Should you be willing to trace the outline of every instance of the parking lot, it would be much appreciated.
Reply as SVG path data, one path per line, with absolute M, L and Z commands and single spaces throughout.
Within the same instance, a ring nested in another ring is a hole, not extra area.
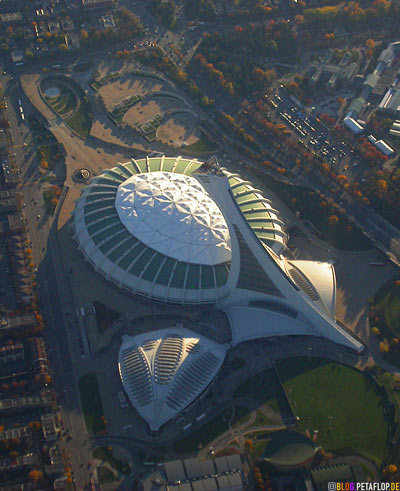
M 331 170 L 338 174 L 342 174 L 356 178 L 364 174 L 359 156 L 353 150 L 345 141 L 341 140 L 315 116 L 313 115 L 312 111 L 305 111 L 296 99 L 287 95 L 285 91 L 281 91 L 265 95 L 266 102 L 270 105 L 275 118 L 283 122 L 292 133 L 297 142 L 314 155 L 319 157 L 330 166 Z

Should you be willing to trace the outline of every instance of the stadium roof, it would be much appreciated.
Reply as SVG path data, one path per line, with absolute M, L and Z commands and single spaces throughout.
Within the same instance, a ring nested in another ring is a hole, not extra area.
M 158 430 L 162 424 L 174 417 L 202 393 L 211 382 L 219 370 L 224 360 L 227 348 L 180 326 L 148 332 L 134 336 L 124 336 L 119 355 L 119 370 L 124 387 L 132 403 L 139 413 L 148 423 L 152 430 Z
M 218 207 L 208 196 L 198 180 L 188 177 L 203 164 L 195 159 L 156 157 L 130 161 L 105 171 L 84 188 L 75 208 L 74 215 L 75 238 L 79 248 L 95 269 L 119 287 L 148 298 L 177 303 L 214 303 L 230 293 L 226 285 L 230 267 L 229 235 L 222 215 Z M 165 210 L 169 207 L 161 202 L 161 185 L 166 186 L 171 200 L 176 192 L 178 177 L 185 185 L 186 207 L 170 203 L 175 231 L 182 232 L 173 241 L 175 245 L 182 241 L 200 240 L 197 249 L 180 249 L 179 260 L 167 240 L 161 241 L 166 226 L 167 216 L 161 220 L 164 224 L 162 232 L 154 230 L 153 243 L 142 219 L 160 217 L 161 208 Z M 132 202 L 137 194 L 142 194 L 138 198 L 142 204 L 146 201 L 142 191 L 146 182 L 153 187 L 151 199 L 157 196 L 159 206 L 158 213 L 151 214 L 149 202 L 137 217 Z M 189 193 L 189 183 L 196 183 L 202 199 L 209 199 L 210 208 L 208 215 L 205 208 L 195 204 L 193 195 Z M 183 223 L 192 227 L 192 232 L 185 236 Z M 131 184 L 133 176 L 138 178 L 135 183 L 141 186 L 141 191 Z M 207 249 L 213 249 L 216 255 L 213 259 Z M 176 179 L 171 179 L 170 172 L 179 174 Z M 122 213 L 118 206 L 122 204 L 127 209 Z M 167 174 L 161 179 L 159 170 Z M 136 226 L 142 222 L 136 235 Z M 149 173 L 157 174 L 154 179 Z
M 157 171 L 135 175 L 120 184 L 117 192 L 115 205 L 120 219 L 130 233 L 147 245 L 167 256 L 190 263 L 206 265 L 214 265 L 232 260 L 228 227 L 224 218 L 216 203 L 208 194 L 200 182 L 193 177 L 181 174 Z

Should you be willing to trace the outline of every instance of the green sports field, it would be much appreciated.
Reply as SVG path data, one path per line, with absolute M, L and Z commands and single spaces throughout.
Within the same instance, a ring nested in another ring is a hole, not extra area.
M 295 413 L 300 419 L 297 429 L 301 431 L 308 430 L 312 433 L 318 429 L 318 437 L 317 441 L 325 450 L 341 454 L 360 453 L 371 459 L 379 462 L 385 459 L 387 452 L 387 442 L 388 426 L 383 413 L 383 402 L 380 396 L 375 392 L 372 382 L 362 373 L 346 366 L 320 359 L 295 358 L 279 361 L 278 370 L 284 384 Z

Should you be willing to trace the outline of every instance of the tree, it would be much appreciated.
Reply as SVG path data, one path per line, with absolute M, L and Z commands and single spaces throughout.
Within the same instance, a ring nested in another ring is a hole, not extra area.
M 365 45 L 368 49 L 373 50 L 375 46 L 375 43 L 373 39 L 367 39 L 365 43 Z
M 389 349 L 389 345 L 387 341 L 386 340 L 379 342 L 379 348 L 381 353 L 388 353 Z
M 6 30 L 7 36 L 10 37 L 11 37 L 14 33 L 12 26 L 8 26 Z
M 339 222 L 339 218 L 335 215 L 334 214 L 330 216 L 328 220 L 329 224 L 329 225 L 333 226 L 337 224 Z
M 379 337 L 381 333 L 380 334 L 380 330 L 376 327 L 373 327 L 371 330 L 374 335 L 378 337 Z
M 297 82 L 293 81 L 291 81 L 288 86 L 287 89 L 291 94 L 295 94 L 299 92 L 299 84 Z
M 42 480 L 43 478 L 43 472 L 39 470 L 35 469 L 34 469 L 29 472 L 29 479 L 34 482 L 37 482 Z
M 376 184 L 377 190 L 378 195 L 382 196 L 387 194 L 387 182 L 383 179 L 379 179 Z

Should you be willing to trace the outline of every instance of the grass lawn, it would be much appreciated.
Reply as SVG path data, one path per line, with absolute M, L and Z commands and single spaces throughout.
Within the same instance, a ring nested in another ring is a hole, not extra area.
M 322 198 L 315 192 L 310 189 L 299 186 L 295 186 L 279 182 L 262 173 L 258 175 L 266 184 L 288 207 L 294 211 L 299 211 L 301 219 L 310 221 L 320 232 L 321 238 L 337 249 L 348 250 L 364 250 L 372 247 L 370 240 L 364 235 L 358 227 L 350 222 L 345 215 L 341 214 L 326 198 Z M 339 222 L 331 226 L 328 220 L 331 215 L 335 215 L 339 218 Z M 321 203 L 326 203 L 322 207 Z
M 249 453 L 253 462 L 257 461 L 257 459 L 261 457 L 261 456 L 264 452 L 265 448 L 269 442 L 270 441 L 269 437 L 268 439 L 265 439 L 254 441 Z
M 45 97 L 48 102 L 58 114 L 63 115 L 68 113 L 73 110 L 76 106 L 76 100 L 75 96 L 71 90 L 63 87 L 61 92 L 59 96 L 53 97 Z
M 66 121 L 67 124 L 80 135 L 85 138 L 89 136 L 92 124 L 93 118 L 90 103 L 86 100 L 82 98 L 81 103 L 78 110 L 68 119 Z
M 395 280 L 392 280 L 384 285 L 376 294 L 374 298 L 376 304 L 383 312 L 385 321 L 388 328 L 395 337 L 400 337 L 400 286 L 395 286 Z
M 43 192 L 43 200 L 45 205 L 46 213 L 52 216 L 54 213 L 57 204 L 55 201 L 56 199 L 58 203 L 58 200 L 53 189 L 48 189 Z
M 260 426 L 269 425 L 277 425 L 277 423 L 268 418 L 260 409 L 257 409 L 255 422 L 254 423 L 252 426 L 256 427 Z
M 113 473 L 107 468 L 100 465 L 97 469 L 97 473 L 100 484 L 105 484 L 113 482 L 116 480 Z
M 399 422 L 400 414 L 400 376 L 393 376 L 387 372 L 381 371 L 376 377 L 379 383 L 385 387 L 387 393 L 391 395 L 391 399 L 394 405 L 394 412 L 395 416 L 394 420 Z M 391 455 L 389 460 L 399 467 L 400 467 L 400 426 L 398 423 L 395 427 L 392 438 L 393 444 Z
M 85 138 L 89 136 L 93 118 L 90 103 L 83 89 L 73 78 L 58 75 L 46 78 L 42 83 L 45 85 L 54 85 L 61 88 L 61 94 L 56 97 L 46 99 L 60 115 L 66 115 L 77 107 L 79 102 L 79 108 L 74 112 L 72 116 L 64 120 L 68 125 L 81 136 Z
M 95 458 L 103 461 L 109 463 L 111 467 L 112 467 L 117 471 L 124 474 L 129 475 L 130 471 L 129 465 L 124 461 L 113 458 L 112 451 L 107 448 L 109 447 L 97 447 L 93 452 L 93 458 Z
M 283 360 L 278 363 L 278 370 L 297 414 L 301 419 L 297 429 L 303 431 L 307 429 L 319 431 L 318 443 L 327 450 L 337 452 L 354 450 L 380 463 L 387 455 L 387 445 L 388 425 L 384 417 L 381 398 L 375 391 L 371 382 L 364 374 L 348 367 L 320 359 L 296 358 Z
M 188 145 L 185 147 L 185 151 L 203 153 L 215 151 L 219 148 L 217 144 L 211 141 L 203 134 L 199 140 L 192 144 Z
M 370 307 L 369 315 L 371 327 L 377 327 L 381 333 L 379 337 L 380 341 L 384 343 L 389 351 L 383 352 L 383 357 L 389 362 L 400 368 L 400 344 L 394 344 L 397 337 L 397 343 L 400 336 L 400 285 L 396 284 L 399 278 L 395 278 L 386 283 L 376 294 L 374 298 L 374 303 Z
M 78 384 L 81 403 L 88 434 L 97 434 L 106 430 L 106 426 L 103 420 L 102 421 L 103 411 L 96 373 L 90 373 L 81 377 Z

